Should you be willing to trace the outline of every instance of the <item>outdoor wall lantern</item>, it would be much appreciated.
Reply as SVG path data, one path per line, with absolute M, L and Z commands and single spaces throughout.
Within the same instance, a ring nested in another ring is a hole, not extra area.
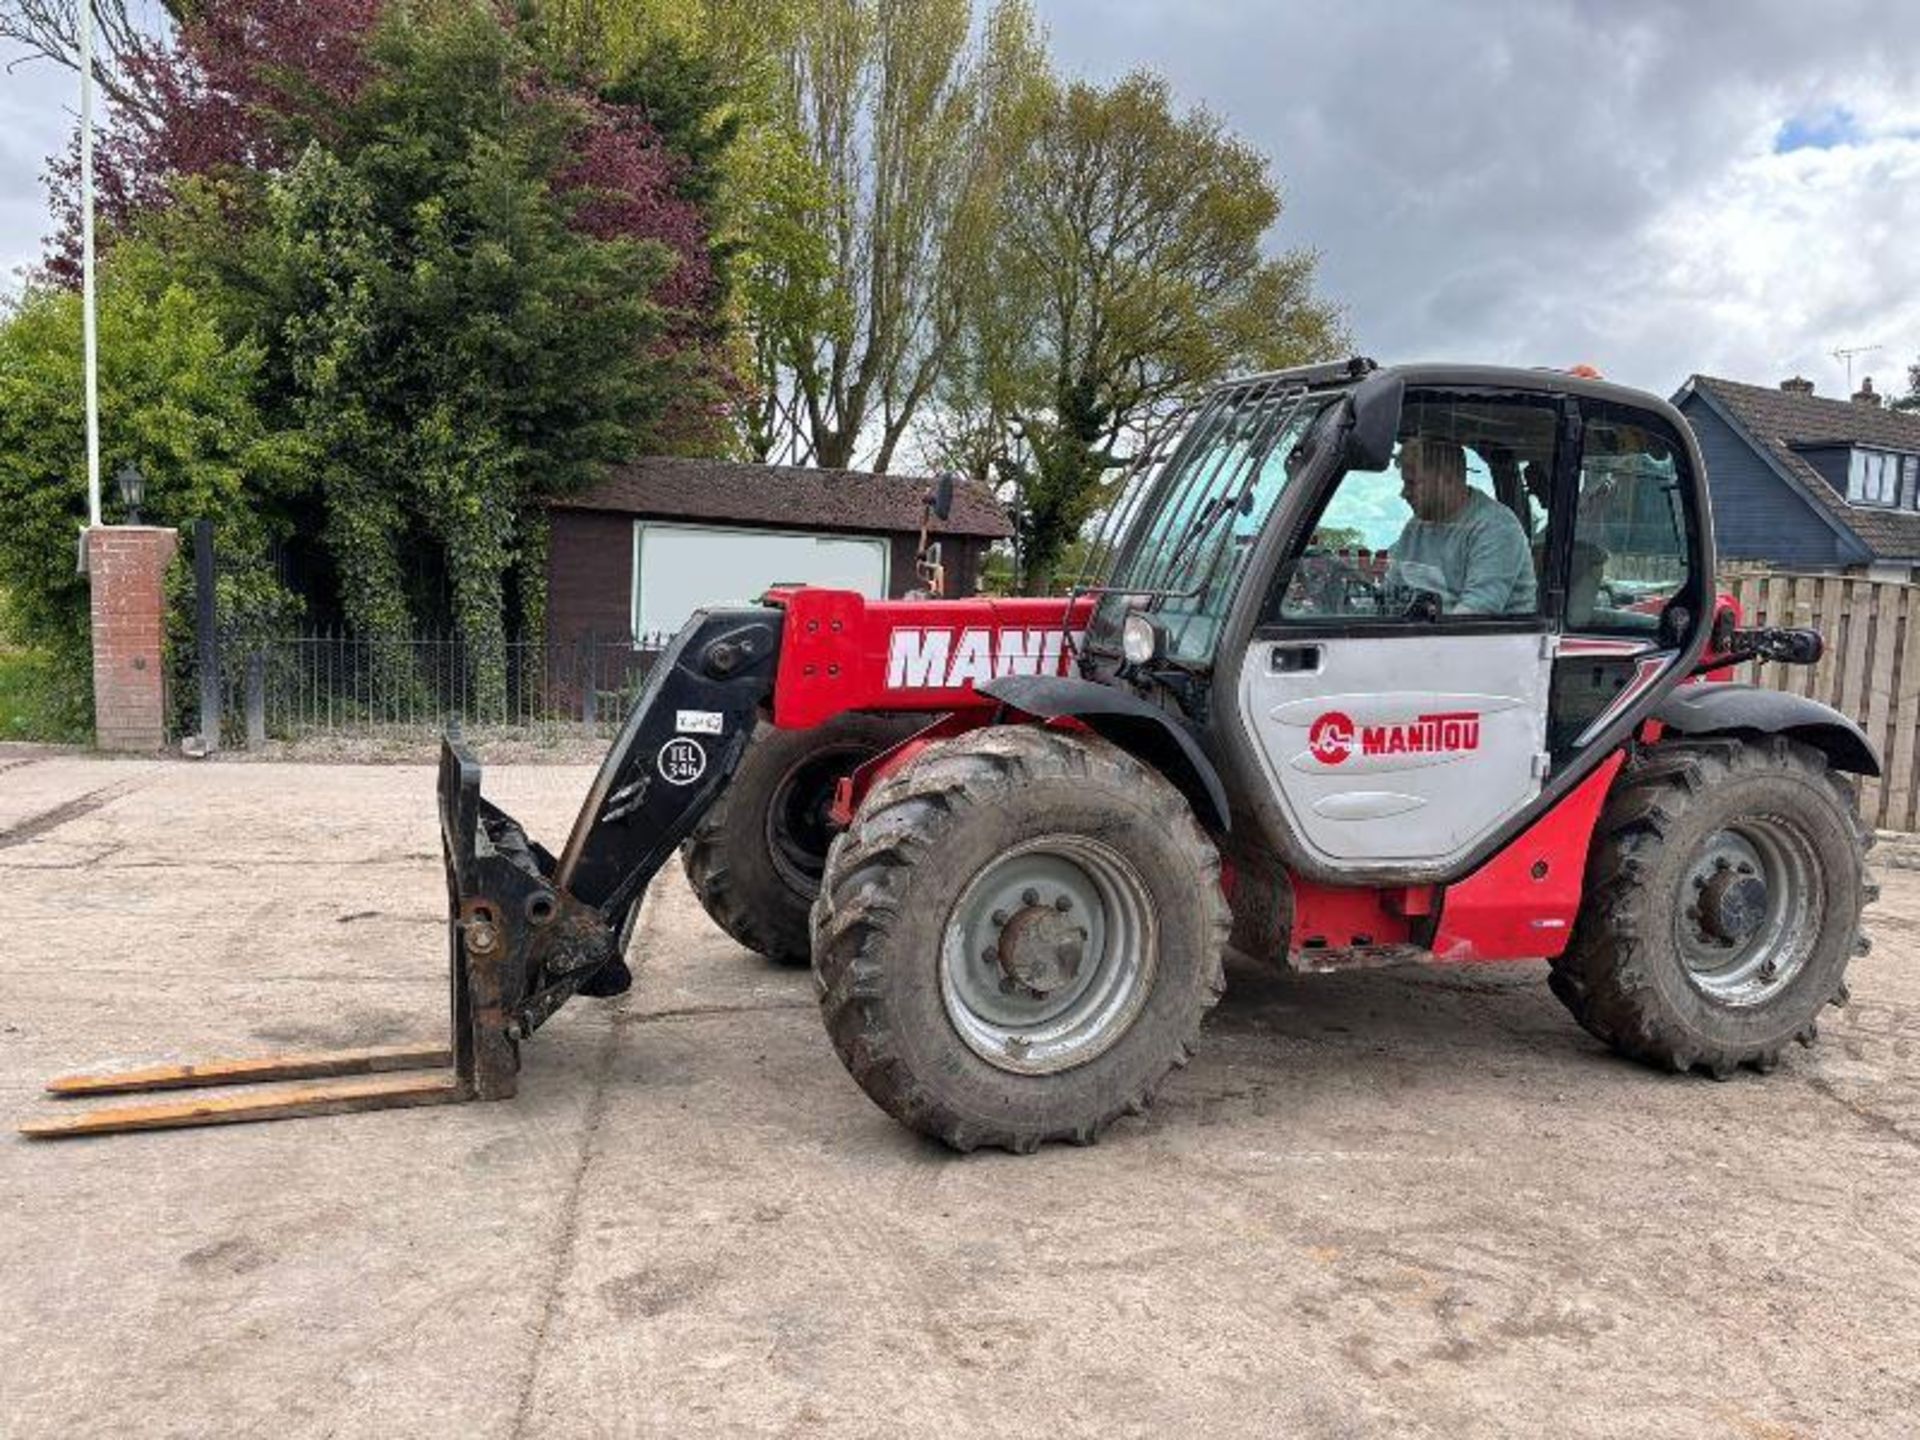
M 116 477 L 121 497 L 127 509 L 126 524 L 137 526 L 143 524 L 139 509 L 144 499 L 145 477 L 135 465 L 128 463 L 121 467 Z

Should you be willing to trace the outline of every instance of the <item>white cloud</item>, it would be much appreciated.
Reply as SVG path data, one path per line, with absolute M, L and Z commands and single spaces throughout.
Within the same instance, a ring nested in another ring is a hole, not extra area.
M 18 270 L 39 260 L 42 237 L 51 229 L 41 178 L 49 156 L 67 145 L 79 110 L 78 77 L 45 61 L 25 61 L 20 52 L 0 44 L 0 296 L 18 290 Z
M 1382 360 L 1444 357 L 1535 364 L 1596 363 L 1612 377 L 1664 393 L 1697 369 L 1765 383 L 1798 369 L 1835 394 L 1845 379 L 1830 350 L 1876 341 L 1887 348 L 1870 360 L 1888 390 L 1920 347 L 1919 246 L 1905 245 L 1920 205 L 1912 138 L 1920 128 L 1920 47 L 1871 0 L 1612 0 L 1490 0 L 1456 4 L 1115 5 L 1103 0 L 1039 0 L 1061 68 L 1103 81 L 1138 65 L 1165 72 L 1184 103 L 1205 103 L 1271 156 L 1289 203 L 1276 243 L 1318 248 L 1323 292 L 1347 305 L 1358 345 Z M 1845 112 L 1851 145 L 1773 153 L 1784 125 Z
M 1817 378 L 1826 394 L 1844 390 L 1844 372 L 1830 353 L 1842 347 L 1880 344 L 1882 351 L 1857 359 L 1855 374 L 1874 373 L 1883 392 L 1903 390 L 1905 370 L 1920 343 L 1920 141 L 1897 137 L 1848 146 L 1755 156 L 1738 161 L 1697 194 L 1679 198 L 1647 228 L 1641 252 L 1656 296 L 1688 343 L 1693 368 L 1765 382 L 1798 373 Z M 1645 329 L 1627 343 L 1650 354 L 1662 343 Z

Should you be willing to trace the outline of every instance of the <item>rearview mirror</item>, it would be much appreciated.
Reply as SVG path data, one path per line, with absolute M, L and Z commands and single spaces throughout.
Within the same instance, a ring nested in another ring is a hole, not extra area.
M 1399 427 L 1404 387 L 1403 379 L 1377 374 L 1355 388 L 1349 400 L 1352 419 L 1346 436 L 1344 460 L 1348 469 L 1363 471 L 1384 471 L 1391 464 Z
M 943 472 L 936 479 L 932 488 L 929 492 L 927 502 L 934 516 L 943 521 L 950 517 L 953 499 L 956 477 L 953 472 Z

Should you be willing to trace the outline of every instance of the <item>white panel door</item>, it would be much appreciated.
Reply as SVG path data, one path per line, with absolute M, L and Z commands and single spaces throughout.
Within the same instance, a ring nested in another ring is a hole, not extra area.
M 700 607 L 753 603 L 770 587 L 781 584 L 803 584 L 857 591 L 870 599 L 887 596 L 889 541 L 879 537 L 842 536 L 644 522 L 635 524 L 633 622 L 635 636 L 676 631 Z
M 1269 780 L 1303 843 L 1330 863 L 1443 862 L 1460 856 L 1537 796 L 1547 765 L 1545 738 L 1551 655 L 1549 636 L 1535 632 L 1256 641 L 1242 671 L 1239 700 Z

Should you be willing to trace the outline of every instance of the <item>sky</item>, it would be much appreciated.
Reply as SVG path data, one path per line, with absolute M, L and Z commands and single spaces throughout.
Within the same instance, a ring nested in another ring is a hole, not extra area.
M 1318 252 L 1320 293 L 1343 307 L 1356 350 L 1384 362 L 1437 359 L 1534 365 L 1593 364 L 1614 380 L 1670 394 L 1694 371 L 1765 384 L 1803 374 L 1828 396 L 1847 391 L 1847 369 L 1834 350 L 1879 345 L 1852 363 L 1888 394 L 1906 389 L 1906 366 L 1920 356 L 1920 31 L 1890 0 L 1428 0 L 1262 0 L 1035 0 L 1060 71 L 1101 83 L 1143 67 L 1167 76 L 1181 105 L 1203 105 L 1269 157 L 1287 206 L 1270 244 Z M 77 113 L 77 81 L 39 63 L 0 72 L 0 286 L 13 287 L 48 226 L 39 175 Z

